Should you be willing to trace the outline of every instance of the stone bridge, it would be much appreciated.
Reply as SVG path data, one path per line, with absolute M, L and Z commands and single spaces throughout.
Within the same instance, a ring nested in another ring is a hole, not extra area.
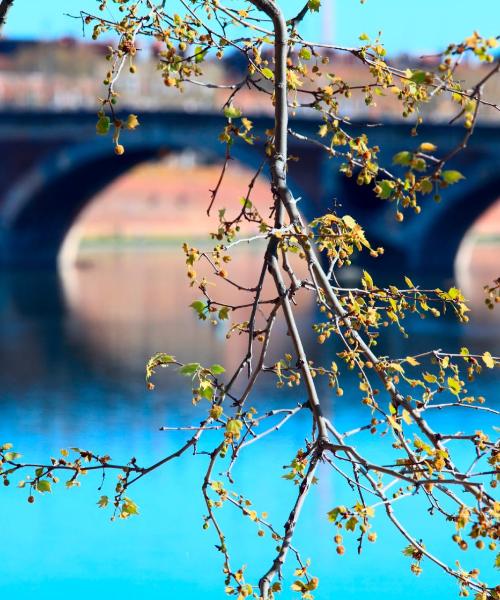
M 83 207 L 103 187 L 136 164 L 167 152 L 179 152 L 191 149 L 214 163 L 223 159 L 224 147 L 217 138 L 225 122 L 221 115 L 180 112 L 149 112 L 140 114 L 141 125 L 136 131 L 124 134 L 127 151 L 123 156 L 115 156 L 110 138 L 95 136 L 95 112 L 48 112 L 0 112 L 0 263 L 4 265 L 55 266 L 58 252 L 67 232 Z M 467 149 L 456 157 L 452 166 L 467 175 L 464 181 L 443 191 L 441 203 L 437 203 L 428 195 L 423 200 L 423 210 L 419 216 L 408 213 L 403 223 L 396 223 L 394 205 L 375 198 L 371 191 L 338 173 L 338 159 L 330 159 L 318 146 L 290 139 L 290 152 L 301 160 L 290 164 L 290 180 L 295 196 L 301 196 L 299 207 L 310 218 L 339 205 L 363 224 L 371 241 L 386 248 L 386 256 L 408 272 L 424 271 L 451 274 L 458 247 L 466 231 L 478 216 L 500 197 L 500 127 L 482 125 L 477 127 Z M 465 133 L 461 126 L 431 125 L 423 127 L 418 138 L 409 137 L 410 124 L 397 122 L 367 129 L 371 142 L 381 145 L 381 162 L 389 166 L 392 156 L 400 150 L 413 149 L 421 141 L 432 141 L 443 152 L 457 144 Z M 260 145 L 250 146 L 242 142 L 235 146 L 234 157 L 251 168 L 257 168 L 263 155 Z M 308 136 L 317 135 L 318 121 L 296 117 L 292 122 L 295 130 Z M 266 117 L 253 117 L 256 135 L 273 123 Z

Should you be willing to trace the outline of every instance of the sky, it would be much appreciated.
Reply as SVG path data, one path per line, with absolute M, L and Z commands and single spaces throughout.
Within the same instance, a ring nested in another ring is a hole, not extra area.
M 359 0 L 323 0 L 324 12 L 319 15 L 311 15 L 304 24 L 303 34 L 306 39 L 326 41 L 340 45 L 355 45 L 360 34 L 365 32 L 373 38 L 381 29 L 387 50 L 392 54 L 408 51 L 415 54 L 430 52 L 442 49 L 451 41 L 460 41 L 476 30 L 486 37 L 500 34 L 500 0 L 483 0 L 475 6 L 468 0 L 416 0 L 412 2 L 401 0 L 368 0 L 362 5 Z M 82 37 L 81 20 L 68 17 L 65 13 L 78 14 L 80 9 L 97 12 L 98 0 L 17 0 L 10 13 L 4 33 L 5 37 L 47 39 L 65 36 Z M 304 0 L 281 0 L 281 5 L 290 15 L 304 4 Z M 228 6 L 241 6 L 242 0 L 225 0 Z M 173 9 L 182 12 L 176 0 L 167 0 Z M 109 4 L 113 13 L 113 0 Z M 119 14 L 115 7 L 114 14 Z

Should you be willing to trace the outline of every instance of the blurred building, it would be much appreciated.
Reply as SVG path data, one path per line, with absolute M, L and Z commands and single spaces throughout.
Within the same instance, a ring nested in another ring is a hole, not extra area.
M 0 110 L 15 109 L 34 109 L 74 110 L 97 107 L 97 97 L 104 95 L 103 80 L 108 67 L 105 57 L 109 45 L 99 42 L 85 42 L 65 38 L 52 42 L 0 40 Z M 165 87 L 157 68 L 159 45 L 150 45 L 139 50 L 136 62 L 139 70 L 134 74 L 124 71 L 118 86 L 121 104 L 139 110 L 176 110 L 191 111 L 213 109 L 218 111 L 228 95 L 228 90 L 219 90 L 186 83 L 184 92 Z M 400 105 L 391 94 L 376 97 L 376 106 L 366 107 L 363 92 L 358 90 L 353 95 L 343 116 L 360 117 L 371 120 L 400 118 Z M 346 80 L 353 86 L 364 85 L 372 79 L 364 65 L 351 55 L 343 53 L 329 53 L 330 63 L 324 70 Z M 207 62 L 202 80 L 223 84 L 232 84 L 240 81 L 246 67 L 237 53 L 228 53 L 223 61 Z M 245 87 L 238 93 L 237 103 L 246 114 L 269 113 L 272 108 L 267 96 Z M 445 93 L 433 100 L 427 116 L 436 121 L 448 119 L 456 113 L 457 107 Z M 490 67 L 464 60 L 457 72 L 457 77 L 467 86 L 476 83 Z M 397 66 L 428 69 L 436 66 L 436 58 L 430 57 L 420 59 L 402 55 L 391 62 Z M 500 78 L 492 78 L 487 84 L 484 94 L 491 102 L 500 103 Z M 500 120 L 500 112 L 492 109 L 482 111 L 481 119 Z

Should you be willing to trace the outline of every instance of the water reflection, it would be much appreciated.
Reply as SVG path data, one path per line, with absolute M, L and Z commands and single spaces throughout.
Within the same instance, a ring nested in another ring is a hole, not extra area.
M 164 252 L 120 252 L 101 255 L 88 254 L 75 266 L 62 270 L 62 282 L 68 317 L 67 332 L 70 337 L 79 339 L 95 369 L 105 363 L 109 369 L 121 369 L 135 375 L 143 373 L 146 360 L 157 351 L 174 352 L 183 361 L 195 360 L 204 363 L 221 362 L 229 367 L 233 366 L 245 350 L 246 338 L 237 334 L 226 340 L 226 333 L 235 321 L 244 321 L 249 315 L 249 308 L 235 312 L 230 320 L 221 322 L 216 328 L 208 322 L 200 322 L 195 313 L 189 306 L 193 301 L 204 297 L 199 290 L 190 286 L 186 274 L 185 257 L 179 245 L 173 245 Z M 252 288 L 255 284 L 255 265 L 260 256 L 259 251 L 236 250 L 228 269 L 241 286 Z M 240 291 L 215 275 L 208 267 L 204 272 L 209 279 L 208 291 L 214 299 L 223 300 L 231 305 L 246 304 L 253 300 L 253 292 Z M 268 277 L 263 290 L 263 299 L 271 299 L 277 295 Z M 311 307 L 305 295 L 300 313 L 308 313 Z M 280 343 L 278 348 L 283 352 L 284 343 Z
M 75 265 L 67 267 L 60 273 L 66 312 L 65 335 L 77 344 L 94 369 L 105 363 L 108 369 L 123 369 L 134 375 L 143 372 L 145 362 L 150 355 L 158 351 L 176 352 L 186 360 L 195 351 L 197 361 L 218 360 L 231 367 L 243 350 L 246 340 L 235 334 L 228 343 L 225 336 L 230 323 L 215 328 L 198 320 L 189 308 L 189 304 L 200 297 L 200 291 L 188 285 L 183 252 L 175 243 L 163 251 L 88 253 Z M 500 311 L 490 311 L 484 306 L 483 283 L 491 279 L 495 268 L 494 254 L 490 248 L 480 247 L 476 252 L 480 268 L 468 272 L 464 292 L 471 305 L 471 324 L 467 327 L 460 327 L 452 319 L 443 321 L 443 334 L 452 329 L 453 335 L 474 346 L 478 338 L 482 338 L 482 343 L 496 343 L 496 327 L 500 326 Z M 253 287 L 256 278 L 255 267 L 261 256 L 257 247 L 254 251 L 234 249 L 235 258 L 230 266 L 231 275 L 243 286 Z M 206 273 L 214 285 L 209 288 L 211 294 L 232 304 L 249 302 L 253 298 L 251 293 L 240 292 L 215 276 L 207 268 Z M 414 326 L 417 334 L 427 342 L 425 331 L 435 332 L 440 322 L 423 321 Z M 305 321 L 310 320 L 312 307 L 309 296 L 306 292 L 299 303 L 299 314 Z M 407 345 L 399 335 L 390 340 L 394 352 L 402 352 L 401 345 Z M 264 291 L 264 298 L 272 298 L 276 294 L 268 278 Z M 244 320 L 249 311 L 238 311 L 238 320 Z M 280 351 L 286 346 L 286 340 L 282 340 Z M 26 293 L 24 303 L 31 296 Z
M 245 338 L 236 336 L 226 344 L 226 329 L 199 322 L 187 307 L 198 294 L 187 286 L 181 251 L 175 244 L 168 251 L 98 255 L 87 254 L 84 262 L 63 272 L 60 281 L 51 274 L 13 273 L 3 279 L 0 294 L 2 383 L 0 440 L 13 442 L 28 457 L 41 460 L 68 446 L 88 447 L 122 460 L 135 455 L 147 464 L 178 446 L 179 436 L 157 432 L 160 424 L 195 424 L 201 417 L 191 404 L 185 380 L 163 371 L 153 394 L 145 391 L 143 377 L 145 360 L 157 350 L 174 351 L 184 359 L 233 364 L 244 348 Z M 7 597 L 24 600 L 34 596 L 58 600 L 70 596 L 76 600 L 89 597 L 157 600 L 164 597 L 222 599 L 220 560 L 213 550 L 214 536 L 201 530 L 202 499 L 196 487 L 206 462 L 204 457 L 175 463 L 140 484 L 133 496 L 141 508 L 141 517 L 129 522 L 111 524 L 96 506 L 98 481 L 89 479 L 80 490 L 56 489 L 51 497 L 39 497 L 33 507 L 25 502 L 23 490 L 7 487 L 0 495 L 4 515 L 1 590 Z M 386 600 L 456 598 L 456 586 L 432 566 L 424 565 L 424 575 L 415 579 L 399 549 L 406 544 L 377 516 L 376 527 L 381 543 L 368 546 L 359 558 L 351 542 L 344 557 L 337 557 L 325 513 L 335 505 L 349 502 L 350 492 L 337 477 L 321 472 L 322 484 L 311 496 L 296 540 L 306 556 L 314 557 L 314 571 L 321 579 L 317 600 L 335 597 L 356 600 L 365 595 Z M 275 522 L 283 523 L 293 489 L 281 476 L 281 464 L 286 464 L 307 433 L 306 415 L 284 429 L 279 438 L 268 439 L 243 456 L 236 472 L 237 490 L 251 496 L 257 509 L 267 511 Z M 437 336 L 444 347 L 495 348 L 497 317 L 486 310 L 480 298 L 470 328 L 464 329 L 447 319 L 441 326 L 429 321 L 408 323 L 416 349 L 434 346 Z M 229 510 L 222 517 L 235 544 L 235 564 L 252 563 L 255 577 L 272 556 L 273 544 L 258 537 L 251 521 L 244 522 Z M 339 400 L 330 397 L 328 408 L 343 431 L 367 417 L 358 401 L 357 380 L 347 374 L 346 394 Z M 459 559 L 467 566 L 474 560 L 451 549 L 432 520 L 421 534 L 431 548 L 451 560 Z M 291 399 L 263 380 L 255 403 L 281 406 L 303 398 L 299 388 Z M 252 283 L 257 255 L 243 251 L 230 267 L 242 282 Z M 387 457 L 378 439 L 368 436 L 359 440 L 360 448 L 378 457 Z M 463 414 L 449 414 L 445 423 L 438 413 L 435 424 L 454 431 L 463 427 Z M 400 355 L 407 354 L 407 343 L 397 334 L 389 336 L 385 349 Z M 289 347 L 285 329 L 278 329 L 272 356 L 277 356 Z M 410 525 L 415 510 L 426 508 L 411 502 L 398 507 L 401 518 Z M 495 380 L 490 372 L 478 385 L 495 402 Z M 304 324 L 312 319 L 315 307 L 305 302 L 300 317 Z M 480 414 L 467 415 L 471 428 L 483 426 Z M 236 293 L 227 288 L 232 301 L 237 301 Z M 310 347 L 325 352 L 309 340 Z

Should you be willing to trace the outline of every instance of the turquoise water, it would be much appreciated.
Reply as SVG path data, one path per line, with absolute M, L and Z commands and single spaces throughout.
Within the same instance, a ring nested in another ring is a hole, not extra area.
M 111 455 L 118 462 L 136 456 L 140 464 L 149 464 L 175 449 L 187 435 L 181 432 L 159 432 L 159 426 L 177 424 L 190 425 L 200 422 L 200 410 L 192 407 L 185 379 L 162 372 L 154 392 L 144 390 L 143 366 L 148 356 L 158 350 L 173 351 L 187 359 L 231 361 L 224 349 L 224 336 L 197 322 L 188 311 L 179 312 L 187 303 L 184 280 L 167 268 L 171 259 L 116 260 L 110 269 L 95 264 L 57 279 L 54 275 L 13 273 L 2 280 L 0 326 L 1 394 L 0 442 L 12 442 L 27 460 L 42 460 L 59 454 L 60 448 L 76 446 Z M 3 597 L 18 600 L 102 599 L 225 598 L 220 556 L 215 550 L 216 534 L 202 529 L 204 509 L 200 486 L 208 458 L 186 456 L 143 479 L 130 493 L 140 508 L 140 516 L 110 523 L 110 514 L 98 508 L 100 477 L 93 474 L 84 479 L 81 488 L 67 490 L 59 484 L 50 495 L 38 495 L 34 505 L 27 504 L 25 491 L 12 486 L 0 489 L 2 520 L 0 554 L 0 591 Z M 406 542 L 388 525 L 380 511 L 375 521 L 379 542 L 366 545 L 358 557 L 354 537 L 346 539 L 346 555 L 337 556 L 332 538 L 335 533 L 325 514 L 335 505 L 352 503 L 351 491 L 330 469 L 320 468 L 320 482 L 308 498 L 295 543 L 305 558 L 312 558 L 311 572 L 320 578 L 317 600 L 400 599 L 434 600 L 458 597 L 457 584 L 425 560 L 420 578 L 409 573 L 410 561 L 400 553 Z M 281 478 L 283 468 L 308 436 L 308 420 L 305 414 L 288 423 L 281 432 L 247 448 L 236 467 L 234 489 L 250 498 L 259 512 L 264 510 L 278 527 L 284 523 L 294 493 L 293 484 Z M 448 541 L 452 530 L 442 527 L 438 517 L 416 520 L 428 507 L 412 499 L 397 504 L 398 517 L 435 553 L 452 563 L 459 559 L 466 567 L 478 566 L 493 584 L 495 577 L 484 552 L 462 553 Z M 410 324 L 416 349 L 439 345 L 449 350 L 466 344 L 471 350 L 488 348 L 494 353 L 498 338 L 498 321 L 480 312 L 468 332 L 449 320 L 440 325 L 425 322 Z M 274 545 L 268 537 L 258 538 L 254 524 L 226 506 L 220 514 L 233 550 L 233 565 L 248 564 L 249 579 L 254 582 L 271 563 Z M 349 378 L 342 398 L 332 398 L 327 389 L 322 389 L 329 412 L 342 432 L 370 418 L 358 400 L 357 382 Z M 470 410 L 466 415 L 458 411 L 435 417 L 435 426 L 451 431 L 490 427 L 495 423 Z M 271 380 L 263 380 L 253 404 L 259 407 L 290 406 L 303 398 L 300 388 L 291 397 L 275 388 Z M 379 437 L 361 437 L 358 448 L 382 461 L 391 459 Z M 497 381 L 491 371 L 477 384 L 498 409 Z M 390 335 L 386 347 L 403 356 L 405 345 L 398 335 Z M 286 570 L 283 598 L 298 597 L 290 591 L 292 563 Z M 312 316 L 307 309 L 300 317 L 304 323 Z

